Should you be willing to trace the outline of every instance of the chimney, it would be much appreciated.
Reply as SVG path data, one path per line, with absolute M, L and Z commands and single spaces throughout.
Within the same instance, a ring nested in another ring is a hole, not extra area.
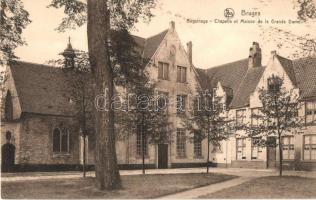
M 253 42 L 252 46 L 249 51 L 249 53 L 248 68 L 262 67 L 261 62 L 262 58 L 261 49 L 259 46 L 259 43 L 255 42 Z
M 193 66 L 193 62 L 192 57 L 193 59 L 192 52 L 192 41 L 189 41 L 187 44 L 187 54 L 189 59 L 190 65 L 191 66 Z
M 174 21 L 170 21 L 169 25 L 169 29 L 173 31 L 175 30 L 175 22 Z

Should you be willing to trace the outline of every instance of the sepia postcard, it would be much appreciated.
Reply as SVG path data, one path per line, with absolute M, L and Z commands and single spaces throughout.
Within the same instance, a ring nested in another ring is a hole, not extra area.
M 1 199 L 8 199 L 243 199 L 316 199 L 316 0 L 47 0 L 0 0 L 0 51 Z

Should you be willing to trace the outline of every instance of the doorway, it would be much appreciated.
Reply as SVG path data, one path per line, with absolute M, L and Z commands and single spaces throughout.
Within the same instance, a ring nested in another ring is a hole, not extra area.
M 2 144 L 1 151 L 2 155 L 1 156 L 1 166 L 2 172 L 9 172 L 13 171 L 14 166 L 15 162 L 15 146 L 11 143 L 11 139 L 12 135 L 10 131 L 7 131 L 6 134 L 6 138 L 7 142 L 3 145 Z
M 168 168 L 168 144 L 158 144 L 158 168 L 160 169 L 164 169 Z
M 274 137 L 269 137 L 268 140 L 269 147 L 268 145 L 267 149 L 267 168 L 276 168 L 276 138 Z

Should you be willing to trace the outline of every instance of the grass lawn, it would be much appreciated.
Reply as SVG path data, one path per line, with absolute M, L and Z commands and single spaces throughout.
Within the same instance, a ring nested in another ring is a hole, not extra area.
M 182 191 L 194 188 L 229 180 L 236 177 L 234 176 L 219 174 L 201 174 L 174 174 L 152 175 L 136 175 L 122 176 L 123 186 L 123 190 L 111 191 L 99 191 L 94 186 L 94 178 L 59 179 L 31 181 L 7 182 L 2 182 L 2 198 L 35 198 L 39 199 L 46 198 L 55 198 L 53 199 L 62 198 L 64 199 L 69 198 L 143 198 L 150 198 L 157 197 Z
M 236 198 L 240 199 L 247 198 L 316 198 L 316 179 L 309 178 L 305 178 L 293 176 L 285 176 L 283 177 L 272 176 L 268 177 L 263 177 L 255 179 L 237 186 L 222 190 L 206 196 L 200 198 Z

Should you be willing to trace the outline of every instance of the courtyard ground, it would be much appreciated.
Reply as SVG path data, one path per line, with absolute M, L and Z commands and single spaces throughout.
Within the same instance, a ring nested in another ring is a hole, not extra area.
M 195 174 L 188 173 L 186 174 L 162 174 L 140 175 L 136 175 L 122 176 L 123 185 L 123 189 L 115 191 L 105 192 L 97 190 L 94 185 L 94 177 L 89 177 L 85 179 L 81 178 L 48 179 L 38 180 L 27 180 L 5 181 L 2 182 L 1 193 L 2 198 L 13 198 L 15 199 L 20 198 L 35 199 L 52 198 L 57 199 L 78 198 L 82 199 L 87 198 L 154 198 L 195 188 L 217 183 L 229 180 L 235 178 L 236 176 L 212 173 L 208 174 L 197 173 Z
M 205 175 L 206 168 L 180 168 L 176 169 L 150 169 L 146 170 L 146 176 L 141 176 L 142 170 L 120 170 L 124 184 L 124 190 L 113 192 L 101 192 L 95 189 L 93 184 L 94 172 L 87 172 L 88 180 L 81 180 L 82 172 L 38 172 L 16 173 L 5 173 L 1 175 L 2 191 L 2 197 L 23 198 L 73 198 L 71 197 L 85 198 L 155 198 L 153 197 L 182 199 L 187 198 L 264 198 L 274 197 L 279 198 L 311 197 L 316 198 L 314 188 L 316 188 L 316 171 L 284 171 L 284 177 L 279 179 L 277 169 L 253 169 L 231 168 L 210 168 L 211 175 Z M 229 179 L 236 176 L 237 178 Z M 24 194 L 29 196 L 24 197 Z
M 316 198 L 316 178 L 310 178 L 294 176 L 286 176 L 282 177 L 274 176 L 267 176 L 253 179 L 249 181 L 236 186 L 221 190 L 217 192 L 199 197 L 200 198 L 214 198 L 218 199 L 225 198 L 243 199 L 266 198 L 289 198 L 293 199 L 300 198 Z

